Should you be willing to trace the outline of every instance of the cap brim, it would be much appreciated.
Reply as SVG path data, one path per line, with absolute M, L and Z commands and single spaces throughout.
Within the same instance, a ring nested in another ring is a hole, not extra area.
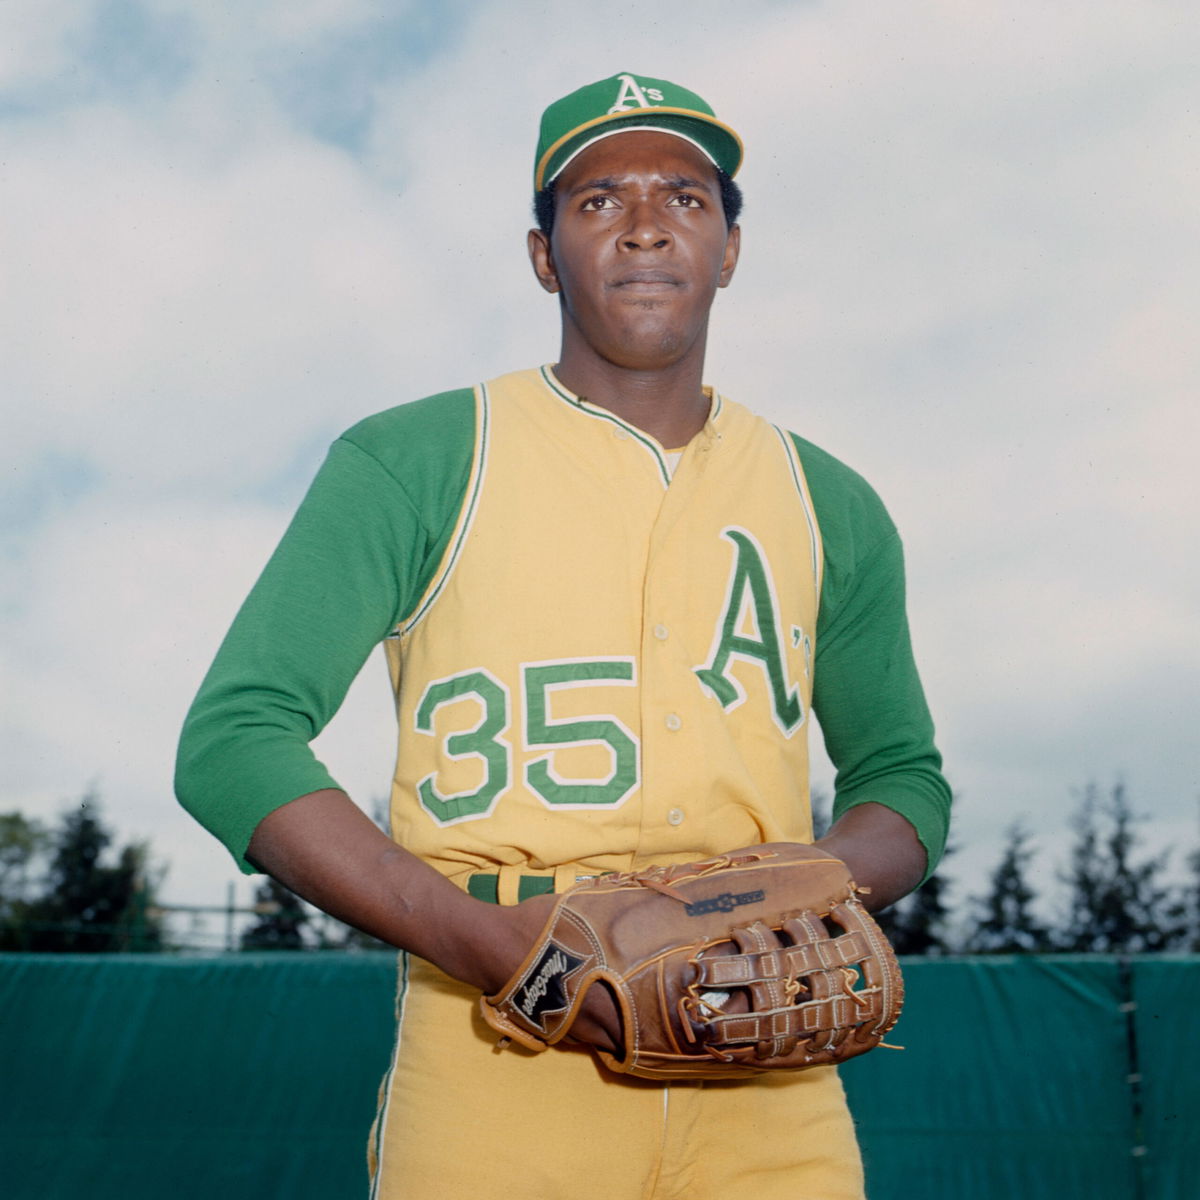
M 544 152 L 535 169 L 535 191 L 540 191 L 556 178 L 579 153 L 599 140 L 625 132 L 648 130 L 671 133 L 693 144 L 720 169 L 732 177 L 740 167 L 743 155 L 742 139 L 729 127 L 704 113 L 692 109 L 655 107 L 604 115 L 582 124 L 561 137 Z

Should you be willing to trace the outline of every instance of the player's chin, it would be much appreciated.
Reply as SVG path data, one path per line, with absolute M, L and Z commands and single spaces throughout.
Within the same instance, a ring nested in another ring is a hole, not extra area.
M 657 371 L 673 367 L 686 357 L 696 340 L 692 332 L 672 320 L 643 320 L 634 328 L 625 330 L 604 356 L 613 364 L 632 371 Z

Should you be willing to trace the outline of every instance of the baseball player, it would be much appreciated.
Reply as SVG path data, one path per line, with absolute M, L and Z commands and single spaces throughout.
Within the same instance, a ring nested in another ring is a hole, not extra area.
M 557 362 L 401 405 L 358 423 L 338 440 L 222 646 L 184 726 L 177 777 L 179 799 L 228 846 L 244 871 L 266 870 L 325 910 L 401 948 L 397 1040 L 371 1142 L 373 1197 L 861 1197 L 861 1161 L 836 1070 L 826 1067 L 716 1083 L 645 1080 L 607 1072 L 588 1049 L 616 1049 L 625 1033 L 609 992 L 594 987 L 566 1042 L 544 1054 L 498 1048 L 478 1004 L 514 974 L 560 893 L 582 879 L 654 864 L 677 864 L 763 842 L 811 842 L 806 734 L 815 712 L 838 772 L 834 827 L 819 845 L 845 862 L 876 908 L 900 898 L 935 867 L 945 841 L 949 798 L 908 639 L 900 540 L 879 499 L 859 476 L 802 438 L 773 427 L 702 381 L 710 306 L 738 265 L 741 140 L 698 95 L 669 82 L 627 73 L 581 88 L 543 114 L 533 177 L 539 226 L 527 235 L 536 280 L 558 300 L 563 335 Z M 398 742 L 389 838 L 362 815 L 307 746 L 331 717 L 372 648 L 383 641 L 397 700 Z

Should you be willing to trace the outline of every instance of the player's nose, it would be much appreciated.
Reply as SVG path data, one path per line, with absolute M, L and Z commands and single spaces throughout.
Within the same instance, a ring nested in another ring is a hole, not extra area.
M 620 232 L 618 240 L 620 247 L 626 250 L 661 249 L 669 247 L 673 240 L 670 232 L 661 221 L 657 206 L 651 202 L 639 201 L 630 205 L 628 209 L 628 220 Z

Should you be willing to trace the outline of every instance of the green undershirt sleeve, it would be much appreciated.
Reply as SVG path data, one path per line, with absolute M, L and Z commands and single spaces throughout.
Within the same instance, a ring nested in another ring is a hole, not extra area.
M 927 853 L 927 877 L 934 872 L 946 845 L 951 791 L 941 771 L 941 758 L 934 743 L 934 728 L 912 653 L 906 612 L 903 554 L 899 536 L 880 499 L 861 477 L 821 450 L 793 435 L 809 484 L 823 543 L 825 564 L 816 639 L 813 704 L 835 772 L 834 819 L 855 805 L 875 801 L 909 819 Z
M 290 525 L 234 621 L 189 712 L 182 733 L 176 767 L 176 793 L 182 805 L 225 844 L 245 873 L 255 870 L 244 854 L 256 826 L 268 813 L 300 796 L 338 785 L 308 745 L 333 717 L 369 653 L 419 601 L 450 537 L 469 473 L 474 433 L 472 392 L 463 391 L 430 398 L 368 419 L 335 442 Z

